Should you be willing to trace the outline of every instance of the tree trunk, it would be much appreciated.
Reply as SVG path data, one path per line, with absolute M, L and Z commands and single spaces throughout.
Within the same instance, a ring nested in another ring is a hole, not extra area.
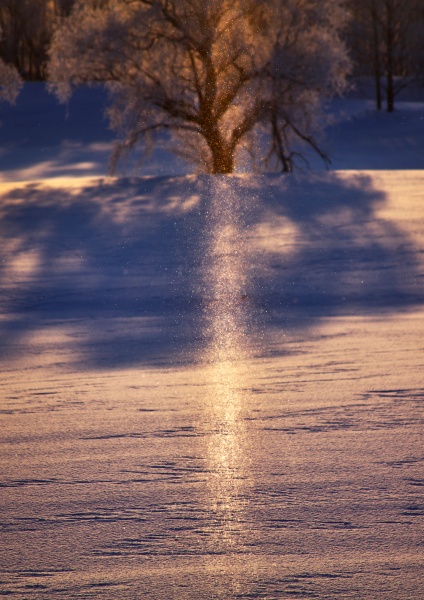
M 393 112 L 394 110 L 394 89 L 393 74 L 392 72 L 388 72 L 387 77 L 387 87 L 386 94 L 387 108 L 387 112 Z
M 231 147 L 222 137 L 217 127 L 211 127 L 205 136 L 206 141 L 211 151 L 212 157 L 211 174 L 228 174 L 233 172 L 234 168 L 234 151 Z
M 377 110 L 381 111 L 382 107 L 382 102 L 381 81 L 381 76 L 379 72 L 378 71 L 374 71 L 375 86 L 376 94 L 376 106 Z
M 276 112 L 274 112 L 271 119 L 272 135 L 274 142 L 277 156 L 281 164 L 283 174 L 284 173 L 289 173 L 293 171 L 293 166 L 292 155 L 288 154 L 287 153 L 283 139 L 278 123 Z
M 233 155 L 229 152 L 224 151 L 220 153 L 216 151 L 213 156 L 213 160 L 212 173 L 215 174 L 229 174 L 233 172 L 234 168 L 234 159 Z
M 386 51 L 387 55 L 386 68 L 386 92 L 387 112 L 393 112 L 394 108 L 394 55 L 393 57 L 394 49 L 394 28 L 392 6 L 390 2 L 386 2 L 387 29 L 386 36 Z
M 374 2 L 371 9 L 372 13 L 373 43 L 374 57 L 374 75 L 376 95 L 376 106 L 377 110 L 381 110 L 382 106 L 381 78 L 381 63 L 379 38 L 378 29 L 377 14 L 375 4 Z

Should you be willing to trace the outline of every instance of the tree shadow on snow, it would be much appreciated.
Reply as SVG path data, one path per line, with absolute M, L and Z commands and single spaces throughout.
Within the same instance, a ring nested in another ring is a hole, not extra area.
M 258 210 L 261 214 L 255 217 L 256 221 L 268 222 L 270 235 L 276 226 L 289 239 L 277 249 L 265 248 L 262 261 L 257 259 L 254 268 L 255 305 L 267 308 L 268 322 L 292 328 L 304 327 L 309 320 L 335 315 L 378 314 L 410 309 L 423 303 L 422 266 L 417 259 L 419 251 L 403 229 L 394 222 L 379 217 L 376 211 L 386 203 L 386 194 L 374 188 L 371 178 L 363 174 L 338 175 L 334 172 L 301 178 L 287 178 L 283 185 L 277 180 L 268 184 L 266 198 L 258 191 Z
M 210 177 L 127 179 L 94 182 L 83 189 L 61 189 L 32 184 L 5 193 L 0 204 L 0 273 L 2 321 L 0 357 L 28 352 L 27 339 L 36 345 L 37 333 L 55 327 L 67 328 L 67 345 L 77 353 L 79 364 L 91 368 L 114 368 L 139 365 L 168 366 L 197 362 L 207 341 L 205 327 L 208 287 L 204 274 L 211 199 L 217 190 Z M 375 217 L 375 209 L 386 200 L 365 175 L 343 178 L 331 173 L 301 177 L 228 177 L 225 188 L 242 201 L 245 248 L 251 271 L 245 294 L 246 302 L 234 302 L 262 329 L 306 330 L 326 316 L 405 310 L 424 302 L 423 288 L 416 284 L 421 274 L 413 243 L 397 225 Z

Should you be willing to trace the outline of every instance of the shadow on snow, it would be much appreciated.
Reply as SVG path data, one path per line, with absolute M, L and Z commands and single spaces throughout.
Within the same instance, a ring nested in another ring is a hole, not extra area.
M 204 276 L 204 254 L 213 184 L 210 177 L 131 179 L 95 182 L 82 189 L 55 189 L 33 183 L 4 194 L 0 204 L 1 260 L 0 264 L 1 308 L 6 317 L 0 323 L 2 341 L 1 356 L 17 354 L 28 335 L 49 327 L 67 326 L 72 346 L 88 368 L 119 367 L 135 365 L 169 366 L 198 360 L 206 340 L 204 325 L 208 301 L 208 286 Z M 395 223 L 376 218 L 375 209 L 386 200 L 366 175 L 343 177 L 334 173 L 299 177 L 227 177 L 225 186 L 242 201 L 247 257 L 252 267 L 244 307 L 264 335 L 268 329 L 309 330 L 322 318 L 334 315 L 373 314 L 410 309 L 424 301 L 423 288 L 418 285 L 420 270 L 413 243 Z

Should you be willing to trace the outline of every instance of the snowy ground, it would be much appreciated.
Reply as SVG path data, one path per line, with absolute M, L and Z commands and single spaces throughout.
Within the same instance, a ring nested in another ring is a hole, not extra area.
M 336 170 L 305 173 L 288 179 L 277 176 L 106 178 L 104 168 L 111 137 L 94 117 L 102 97 L 79 104 L 92 128 L 56 118 L 37 88 L 8 116 L 1 131 L 0 235 L 1 428 L 0 525 L 2 532 L 0 594 L 20 598 L 149 598 L 172 599 L 293 598 L 418 599 L 422 590 L 423 443 L 424 354 L 424 103 L 403 104 L 395 115 L 376 115 L 365 101 L 351 99 L 336 109 L 348 114 L 328 133 Z M 161 159 L 156 172 L 180 169 Z M 40 118 L 48 113 L 50 128 Z

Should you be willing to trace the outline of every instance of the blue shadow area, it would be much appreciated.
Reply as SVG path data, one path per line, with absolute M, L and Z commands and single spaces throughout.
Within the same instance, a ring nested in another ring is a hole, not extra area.
M 90 165 L 83 173 L 106 175 L 106 168 L 112 142 L 115 136 L 108 128 L 103 112 L 106 106 L 106 96 L 104 90 L 99 87 L 77 89 L 67 105 L 60 104 L 55 96 L 47 91 L 46 86 L 41 83 L 26 83 L 14 106 L 2 102 L 0 106 L 0 170 L 5 174 L 11 172 L 11 179 L 20 179 L 19 170 L 37 168 L 36 174 L 39 178 L 51 175 L 70 175 L 81 174 L 81 170 L 77 165 L 85 162 Z
M 116 135 L 109 127 L 107 118 L 104 113 L 108 103 L 106 90 L 99 85 L 77 87 L 68 102 L 62 105 L 54 94 L 48 92 L 45 84 L 31 82 L 24 85 L 15 105 L 0 102 L 0 177 L 6 181 L 15 181 L 39 179 L 50 177 L 87 175 L 92 176 L 106 176 L 109 171 L 109 161 Z M 149 159 L 144 162 L 141 168 L 139 155 L 136 151 L 127 163 L 120 165 L 119 172 L 149 175 L 161 173 L 172 174 L 182 174 L 188 172 L 185 164 L 158 147 Z
M 374 188 L 371 178 L 365 174 L 352 174 L 346 178 L 336 173 L 286 178 L 282 185 L 280 177 L 258 180 L 258 208 L 254 218 L 257 222 L 268 219 L 270 223 L 277 217 L 284 217 L 296 230 L 293 246 L 286 254 L 271 251 L 267 253 L 265 269 L 255 271 L 254 288 L 258 304 L 267 307 L 268 320 L 289 327 L 302 326 L 303 314 L 314 318 L 336 315 L 372 314 L 405 309 L 422 303 L 424 295 L 422 267 L 418 259 L 419 251 L 404 231 L 393 222 L 378 217 L 376 211 L 386 200 L 384 193 Z M 261 196 L 261 184 L 267 191 Z
M 13 355 L 24 344 L 27 334 L 63 324 L 77 332 L 71 344 L 87 368 L 118 367 L 146 364 L 158 366 L 197 362 L 207 341 L 205 324 L 209 290 L 204 273 L 211 198 L 214 193 L 213 177 L 180 178 L 119 179 L 114 182 L 99 181 L 77 192 L 34 184 L 9 191 L 1 200 L 0 234 L 3 241 L 0 257 L 1 310 L 9 316 L 0 325 L 1 344 L 0 355 Z M 424 303 L 423 274 L 413 242 L 395 223 L 376 218 L 375 211 L 386 199 L 365 175 L 344 178 L 331 173 L 304 177 L 228 177 L 230 191 L 242 200 L 247 254 L 252 273 L 246 288 L 246 302 L 239 304 L 266 339 L 267 329 L 307 330 L 322 319 L 333 315 L 376 314 L 409 310 Z M 283 218 L 296 229 L 287 253 L 271 248 L 257 252 L 253 243 L 256 226 Z M 28 256 L 34 261 L 27 275 L 11 272 L 13 263 Z

